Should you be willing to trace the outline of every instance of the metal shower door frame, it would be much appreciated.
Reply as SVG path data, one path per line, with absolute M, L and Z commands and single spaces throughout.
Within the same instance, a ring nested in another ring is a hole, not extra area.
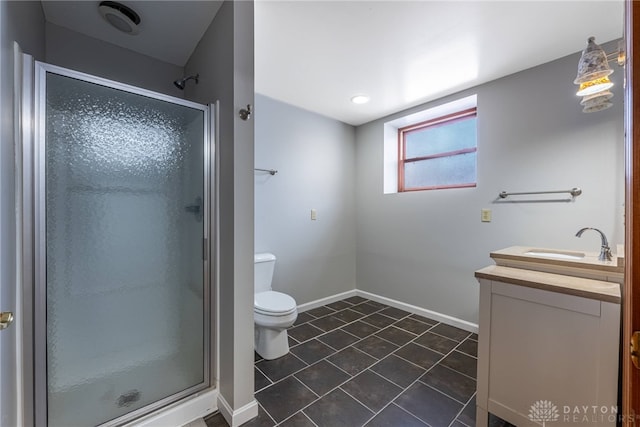
M 204 214 L 202 244 L 203 250 L 203 316 L 204 326 L 203 382 L 100 425 L 100 427 L 109 427 L 126 424 L 165 407 L 177 405 L 182 400 L 204 390 L 216 387 L 213 370 L 217 361 L 215 349 L 215 332 L 211 322 L 215 318 L 213 268 L 214 254 L 210 248 L 214 238 L 212 228 L 215 223 L 215 209 L 213 193 L 216 185 L 211 167 L 215 165 L 214 144 L 215 123 L 210 122 L 215 116 L 212 107 L 110 80 L 33 60 L 29 55 L 25 55 L 24 66 L 24 79 L 25 95 L 22 109 L 23 121 L 20 125 L 30 129 L 23 138 L 22 157 L 19 161 L 22 191 L 16 195 L 21 198 L 22 212 L 24 216 L 21 260 L 23 276 L 23 287 L 26 298 L 23 302 L 25 317 L 32 318 L 32 328 L 23 328 L 23 344 L 26 349 L 23 378 L 24 389 L 22 406 L 26 421 L 30 419 L 32 426 L 47 426 L 47 372 L 46 297 L 46 183 L 45 168 L 46 78 L 48 73 L 59 75 L 145 97 L 199 110 L 203 113 L 204 154 L 203 167 Z M 33 127 L 28 126 L 30 119 Z

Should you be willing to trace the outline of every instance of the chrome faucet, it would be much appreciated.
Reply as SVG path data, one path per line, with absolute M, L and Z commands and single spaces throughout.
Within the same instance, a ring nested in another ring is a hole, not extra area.
M 598 259 L 601 261 L 612 261 L 611 249 L 608 244 L 608 240 L 603 232 L 596 228 L 585 227 L 581 229 L 576 233 L 576 237 L 581 237 L 585 230 L 593 230 L 599 233 L 601 236 L 602 243 L 601 244 L 601 251 Z

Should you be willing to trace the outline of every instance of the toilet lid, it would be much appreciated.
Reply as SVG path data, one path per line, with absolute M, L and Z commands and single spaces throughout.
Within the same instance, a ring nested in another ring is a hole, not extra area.
M 277 313 L 288 312 L 296 309 L 296 302 L 292 297 L 286 294 L 274 291 L 257 292 L 254 296 L 254 308 L 259 311 L 270 313 Z

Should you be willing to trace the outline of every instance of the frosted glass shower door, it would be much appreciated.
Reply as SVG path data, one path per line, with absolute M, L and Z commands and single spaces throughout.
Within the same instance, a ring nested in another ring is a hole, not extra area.
M 207 263 L 203 244 L 208 228 L 206 176 L 207 107 L 131 88 L 82 75 L 47 71 L 42 73 L 45 114 L 41 165 L 45 175 L 44 212 L 46 263 L 46 361 L 47 423 L 49 427 L 90 426 L 119 422 L 144 413 L 208 386 L 208 315 Z

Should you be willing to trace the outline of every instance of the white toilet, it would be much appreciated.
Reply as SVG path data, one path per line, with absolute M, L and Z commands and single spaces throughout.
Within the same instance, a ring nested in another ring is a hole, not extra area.
M 289 351 L 287 328 L 291 327 L 297 318 L 297 306 L 295 300 L 289 295 L 271 290 L 271 285 L 276 259 L 275 255 L 268 253 L 254 254 L 254 271 L 255 275 L 254 284 L 255 351 L 263 358 L 269 360 L 285 356 Z

